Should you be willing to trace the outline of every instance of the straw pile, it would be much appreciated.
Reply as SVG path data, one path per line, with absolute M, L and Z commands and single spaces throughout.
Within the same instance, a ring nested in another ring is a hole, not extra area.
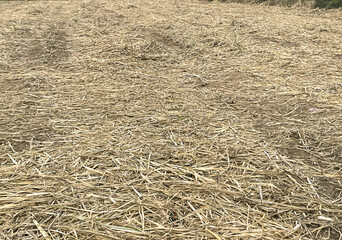
M 0 210 L 0 239 L 341 239 L 342 221 L 342 128 L 342 16 L 340 10 L 327 11 L 194 1 L 144 0 L 130 1 L 102 1 L 0 2 Z

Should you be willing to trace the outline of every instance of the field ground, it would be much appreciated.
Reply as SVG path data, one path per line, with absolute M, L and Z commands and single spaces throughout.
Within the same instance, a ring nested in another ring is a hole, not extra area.
M 199 1 L 141 0 L 119 1 L 50 1 L 0 2 L 0 239 L 326 239 L 342 239 L 342 233 L 342 19 L 341 10 L 322 11 L 305 8 L 286 8 Z

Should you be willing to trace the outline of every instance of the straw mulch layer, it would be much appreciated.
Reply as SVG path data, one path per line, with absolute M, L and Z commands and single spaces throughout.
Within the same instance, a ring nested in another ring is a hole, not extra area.
M 342 225 L 342 24 L 341 10 L 325 11 L 195 1 L 143 0 L 119 1 L 50 1 L 0 2 L 0 239 L 332 239 L 341 239 Z

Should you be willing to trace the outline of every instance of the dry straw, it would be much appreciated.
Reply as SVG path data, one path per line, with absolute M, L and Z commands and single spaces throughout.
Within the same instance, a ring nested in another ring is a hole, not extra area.
M 0 239 L 304 239 L 341 239 L 342 215 L 341 189 L 342 119 L 342 19 L 340 10 L 326 11 L 301 8 L 284 8 L 214 2 L 152 0 L 120 1 L 50 1 L 0 2 Z

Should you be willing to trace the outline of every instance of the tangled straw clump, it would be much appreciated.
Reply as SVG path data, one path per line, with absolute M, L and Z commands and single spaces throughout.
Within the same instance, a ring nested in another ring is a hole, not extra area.
M 3 239 L 335 239 L 341 238 L 341 153 L 342 91 L 341 80 L 342 32 L 340 11 L 272 8 L 215 2 L 210 4 L 190 0 L 180 2 L 140 0 L 134 2 L 120 1 L 20 2 L 0 3 L 0 155 L 0 234 Z
M 223 0 L 218 0 L 221 2 L 234 2 L 252 4 L 265 4 L 269 6 L 283 6 L 294 7 L 303 6 L 315 8 L 325 8 L 323 9 L 341 8 L 342 6 L 342 0 L 229 0 L 231 1 Z M 208 2 L 212 2 L 215 0 L 205 0 Z

